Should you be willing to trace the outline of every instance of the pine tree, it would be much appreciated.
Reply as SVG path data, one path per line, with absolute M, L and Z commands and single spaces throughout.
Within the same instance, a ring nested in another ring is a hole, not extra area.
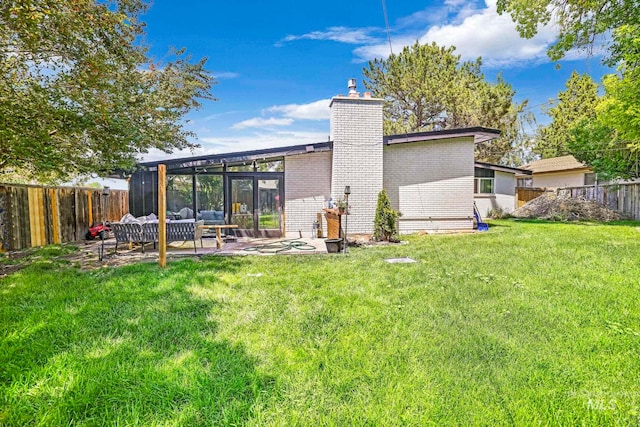
M 566 83 L 566 90 L 558 93 L 557 104 L 546 113 L 554 120 L 548 126 L 541 128 L 538 132 L 538 142 L 535 149 L 536 153 L 541 154 L 543 158 L 559 157 L 570 154 L 569 145 L 573 137 L 573 131 L 583 120 L 594 120 L 596 113 L 596 107 L 599 103 L 598 84 L 587 74 L 581 75 L 574 71 Z
M 519 138 L 522 118 L 527 101 L 520 103 L 514 102 L 515 90 L 498 74 L 495 84 L 487 81 L 481 71 L 482 59 L 478 58 L 474 61 L 461 61 L 461 56 L 455 54 L 455 47 L 440 47 L 434 43 L 422 45 L 417 42 L 413 45 L 405 47 L 399 54 L 392 54 L 386 59 L 376 59 L 369 62 L 363 73 L 366 78 L 365 86 L 372 91 L 374 96 L 385 100 L 383 128 L 385 135 L 480 126 L 501 130 L 501 137 L 486 143 L 476 145 L 476 160 L 497 163 L 511 150 L 511 143 Z
M 380 240 L 391 241 L 397 234 L 397 221 L 401 214 L 401 213 L 393 209 L 391 205 L 390 200 L 384 188 L 378 195 L 376 211 L 374 222 L 374 240 Z

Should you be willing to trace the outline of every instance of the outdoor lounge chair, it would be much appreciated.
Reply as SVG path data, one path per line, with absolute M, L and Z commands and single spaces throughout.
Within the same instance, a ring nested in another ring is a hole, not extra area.
M 148 243 L 155 243 L 155 241 L 144 232 L 143 224 L 139 223 L 112 223 L 111 226 L 112 231 L 116 240 L 115 252 L 117 255 L 118 244 L 123 242 L 134 243 L 140 243 L 142 246 L 142 251 L 144 254 L 145 244 Z
M 123 242 L 138 243 L 142 244 L 142 252 L 144 253 L 146 243 L 154 243 L 154 248 L 159 238 L 158 227 L 158 221 L 144 223 L 115 223 L 111 224 L 116 241 L 115 251 L 117 252 L 118 244 Z M 167 234 L 167 243 L 179 241 L 185 241 L 192 240 L 194 243 L 194 252 L 197 252 L 196 242 L 199 238 L 202 248 L 202 229 L 203 221 L 185 220 L 166 222 Z
M 177 220 L 166 223 L 167 231 L 166 239 L 167 243 L 179 241 L 185 241 L 192 240 L 194 244 L 194 252 L 197 252 L 196 240 L 200 240 L 201 248 L 203 247 L 202 238 L 202 226 L 205 221 L 196 221 L 192 220 Z M 155 238 L 154 243 L 158 241 L 158 222 L 151 222 L 143 224 L 147 239 Z

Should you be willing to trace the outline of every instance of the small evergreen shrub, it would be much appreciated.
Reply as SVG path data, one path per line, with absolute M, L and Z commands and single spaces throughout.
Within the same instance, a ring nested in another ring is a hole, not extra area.
M 375 240 L 383 240 L 388 241 L 395 240 L 397 233 L 397 221 L 401 214 L 401 213 L 393 209 L 386 191 L 383 189 L 378 195 L 376 211 L 374 222 L 374 234 L 373 236 Z

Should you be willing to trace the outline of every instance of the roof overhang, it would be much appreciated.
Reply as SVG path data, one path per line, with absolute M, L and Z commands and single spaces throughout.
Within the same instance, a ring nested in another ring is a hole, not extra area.
M 475 161 L 475 167 L 492 170 L 502 172 L 509 173 L 513 173 L 519 175 L 532 175 L 532 172 L 528 170 L 499 165 Z
M 469 128 L 452 129 L 414 133 L 390 135 L 384 137 L 384 144 L 387 145 L 407 143 L 452 139 L 473 137 L 474 143 L 478 144 L 498 138 L 501 135 L 499 130 L 481 127 L 473 127 Z
M 544 174 L 557 174 L 570 172 L 583 171 L 589 171 L 591 170 L 590 166 L 582 165 L 580 166 L 572 166 L 564 168 L 559 168 L 537 169 L 527 169 L 531 172 L 537 175 Z
M 532 171 L 533 174 L 552 174 L 590 170 L 590 167 L 577 160 L 573 155 L 566 155 L 563 156 L 536 160 L 522 167 L 524 169 Z
M 139 167 L 143 167 L 151 171 L 157 170 L 157 167 L 160 163 L 166 165 L 168 171 L 175 170 L 206 167 L 208 166 L 240 164 L 248 162 L 264 160 L 277 159 L 287 156 L 315 152 L 323 152 L 332 150 L 332 142 L 322 142 L 324 143 L 308 144 L 248 151 L 211 155 L 174 159 L 169 159 L 150 162 L 143 162 L 138 164 Z

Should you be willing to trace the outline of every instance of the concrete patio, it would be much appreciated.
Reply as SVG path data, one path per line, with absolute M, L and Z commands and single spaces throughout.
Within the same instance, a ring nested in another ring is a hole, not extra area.
M 231 241 L 223 244 L 221 249 L 216 249 L 216 238 L 204 237 L 202 241 L 202 248 L 199 240 L 196 244 L 196 250 L 194 251 L 194 241 L 174 242 L 167 245 L 167 256 L 171 258 L 215 255 L 230 256 L 267 255 L 284 254 L 288 255 L 309 254 L 326 254 L 327 250 L 323 238 L 312 239 L 308 237 L 295 239 L 275 238 L 239 238 L 235 241 Z M 113 257 L 130 256 L 142 258 L 158 258 L 158 245 L 154 248 L 153 244 L 147 244 L 143 253 L 141 244 L 132 244 L 120 243 L 116 254 L 115 247 L 116 241 L 113 237 L 104 241 L 104 254 L 105 258 Z M 85 242 L 85 249 L 98 255 L 102 244 L 100 240 Z

